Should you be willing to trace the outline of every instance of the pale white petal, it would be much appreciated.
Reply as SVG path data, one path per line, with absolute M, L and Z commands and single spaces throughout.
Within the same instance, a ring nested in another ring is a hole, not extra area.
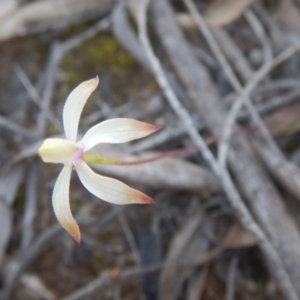
M 96 88 L 98 86 L 99 80 L 98 75 L 96 78 L 86 81 L 77 86 L 69 95 L 64 106 L 63 113 L 63 121 L 66 138 L 71 141 L 76 142 L 79 120 L 84 106 L 87 100 L 91 94 Z
M 69 197 L 70 178 L 72 170 L 72 166 L 66 164 L 59 175 L 54 187 L 52 199 L 53 208 L 56 216 L 62 227 L 66 229 L 74 238 L 78 244 L 80 241 L 80 231 L 78 226 L 73 216 L 70 208 Z
M 125 184 L 115 179 L 110 178 L 99 175 L 94 172 L 86 163 L 83 162 L 79 164 L 75 164 L 76 169 L 80 180 L 87 190 L 96 196 L 100 198 L 105 201 L 116 204 L 131 204 L 135 203 L 142 204 L 153 204 L 154 200 L 145 194 L 137 190 L 131 188 Z
M 81 143 L 84 147 L 84 151 L 88 151 L 96 145 L 100 143 L 122 143 L 141 138 L 149 135 L 160 129 L 162 127 L 158 126 L 152 125 L 132 119 L 121 118 L 117 118 L 104 121 L 96 125 L 89 129 L 82 139 Z

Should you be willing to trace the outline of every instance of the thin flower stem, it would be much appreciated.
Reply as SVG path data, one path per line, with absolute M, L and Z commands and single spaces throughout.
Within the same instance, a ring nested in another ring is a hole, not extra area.
M 185 156 L 192 155 L 199 152 L 199 150 L 197 149 L 189 149 L 191 150 L 183 149 L 177 149 L 179 150 L 168 151 L 164 153 L 156 155 L 153 156 L 148 158 L 132 161 L 124 161 L 116 160 L 104 157 L 100 157 L 92 154 L 87 153 L 83 155 L 83 160 L 88 164 L 95 164 L 108 165 L 129 166 L 138 165 L 148 163 L 150 163 L 164 158 L 176 156 Z

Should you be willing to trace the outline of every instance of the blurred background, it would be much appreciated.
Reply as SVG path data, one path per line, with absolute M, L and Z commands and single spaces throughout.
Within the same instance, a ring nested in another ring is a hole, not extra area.
M 84 0 L 0 0 L 0 272 L 0 299 L 44 300 L 61 299 L 66 300 L 85 299 L 202 300 L 300 299 L 300 101 L 300 0 Z M 85 106 L 79 126 L 80 135 L 101 121 L 112 118 L 131 118 L 162 126 L 162 130 L 147 138 L 118 146 L 98 145 L 95 151 L 113 158 L 131 161 L 167 153 L 166 158 L 134 166 L 92 166 L 97 173 L 118 179 L 154 198 L 156 205 L 111 205 L 93 196 L 81 184 L 76 173 L 72 174 L 70 193 L 72 211 L 81 228 L 82 240 L 80 247 L 56 220 L 51 203 L 52 190 L 62 166 L 43 163 L 36 151 L 46 137 L 63 135 L 62 111 L 66 98 L 73 88 L 96 75 L 100 76 L 100 84 Z M 213 158 L 201 151 L 200 139 L 205 141 Z M 233 186 L 228 189 L 228 177 Z M 162 88 L 164 81 L 170 84 Z

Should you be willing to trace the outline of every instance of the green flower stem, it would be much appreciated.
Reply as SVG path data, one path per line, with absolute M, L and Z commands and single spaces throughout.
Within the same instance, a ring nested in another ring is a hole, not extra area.
M 97 164 L 114 165 L 122 165 L 126 164 L 126 162 L 118 161 L 104 157 L 100 156 L 96 156 L 92 154 L 87 153 L 83 155 L 83 161 L 87 163 L 88 164 Z
M 134 161 L 120 161 L 100 156 L 101 157 L 91 154 L 87 153 L 83 155 L 83 161 L 87 163 L 88 164 L 96 164 L 115 165 L 124 166 L 137 165 L 141 164 L 148 163 L 161 159 L 174 156 L 187 156 L 192 155 L 198 152 L 198 150 L 192 149 L 188 150 L 187 149 L 183 150 L 175 150 L 171 151 L 148 158 Z

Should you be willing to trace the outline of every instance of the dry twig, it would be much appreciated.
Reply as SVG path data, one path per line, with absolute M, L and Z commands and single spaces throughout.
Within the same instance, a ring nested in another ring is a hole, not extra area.
M 39 162 L 34 161 L 29 171 L 29 174 L 27 182 L 26 197 L 26 201 L 25 208 L 23 216 L 22 237 L 21 249 L 23 257 L 26 257 L 27 251 L 28 251 L 34 235 L 34 219 L 36 215 L 37 206 L 38 186 L 38 179 L 40 171 L 39 166 Z
M 236 270 L 238 262 L 238 258 L 236 257 L 235 257 L 231 259 L 228 272 L 227 283 L 226 297 L 225 300 L 233 300 L 234 298 L 235 288 Z
M 37 90 L 34 86 L 30 81 L 28 77 L 21 67 L 18 65 L 14 65 L 14 70 L 19 79 L 34 102 L 39 108 L 42 113 L 47 117 L 58 130 L 61 134 L 63 132 L 61 123 L 58 119 L 52 112 L 51 110 L 43 110 L 43 109 L 40 104 L 42 100 Z
M 251 79 L 253 82 L 253 88 L 248 92 L 243 92 L 242 86 L 219 46 L 216 42 L 205 22 L 192 0 L 184 0 L 184 2 L 196 21 L 200 29 L 207 41 L 215 56 L 225 73 L 229 81 L 237 92 L 241 95 L 234 103 L 233 105 L 235 113 L 229 113 L 225 125 L 221 140 L 219 146 L 219 162 L 225 167 L 229 148 L 229 139 L 235 123 L 237 115 L 243 104 L 245 104 L 249 112 L 250 116 L 258 127 L 263 137 L 268 143 L 270 147 L 276 154 L 281 155 L 280 151 L 269 132 L 264 123 L 255 109 L 249 98 L 252 90 L 264 77 L 261 78 L 260 74 L 267 68 L 268 68 L 271 62 L 271 51 L 262 27 L 256 18 L 254 14 L 248 11 L 246 14 L 248 18 L 253 26 L 253 28 L 261 40 L 264 46 L 265 62 L 259 71 L 258 70 Z
M 122 230 L 130 247 L 131 250 L 136 264 L 139 266 L 141 265 L 141 256 L 136 242 L 133 234 L 128 223 L 123 211 L 118 211 L 120 210 L 116 209 L 119 222 L 122 228 Z M 114 210 L 115 207 L 116 206 L 112 206 Z
M 148 274 L 159 271 L 163 266 L 163 264 L 159 263 L 150 266 L 121 270 L 117 268 L 110 271 L 105 271 L 100 274 L 98 278 L 81 288 L 69 295 L 60 300 L 76 300 L 87 299 L 102 290 L 107 286 L 115 284 L 119 282 L 124 282 L 139 278 Z

